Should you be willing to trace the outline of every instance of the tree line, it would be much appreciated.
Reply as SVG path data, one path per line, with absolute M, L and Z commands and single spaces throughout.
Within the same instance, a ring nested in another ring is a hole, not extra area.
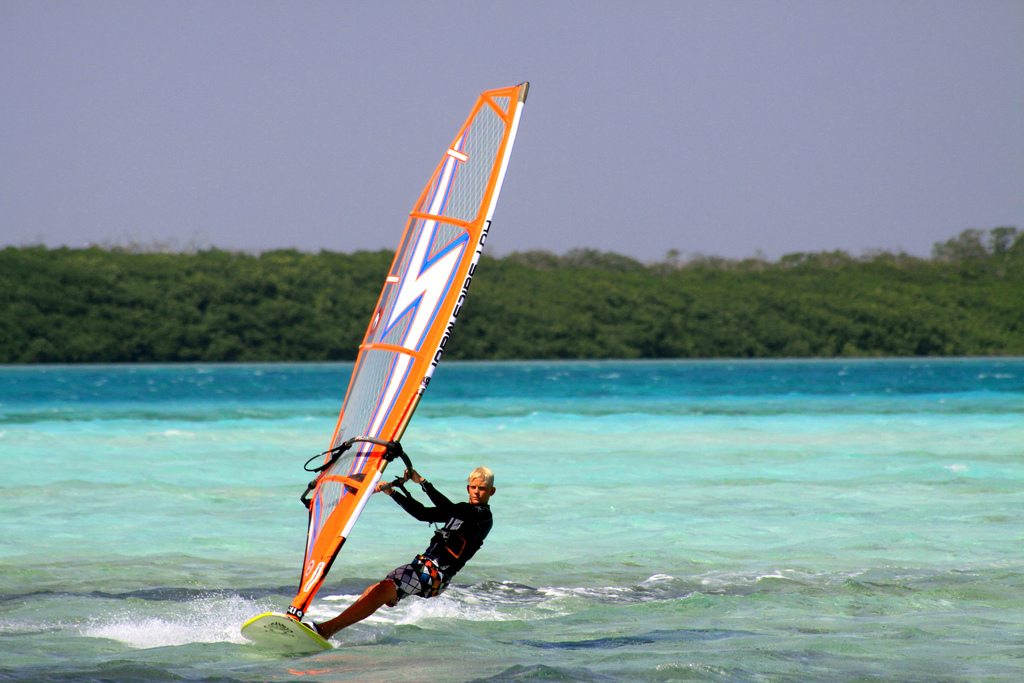
M 445 355 L 450 359 L 726 358 L 1024 355 L 1024 232 L 1002 226 L 989 231 L 969 230 L 935 246 L 930 260 L 881 251 L 856 257 L 841 251 L 789 254 L 777 260 L 698 257 L 682 262 L 674 251 L 659 263 L 645 264 L 623 255 L 580 249 L 561 255 L 535 251 L 482 260 Z M 71 248 L 10 247 L 0 251 L 0 364 L 50 363 L 353 360 L 392 260 L 391 251 L 345 253 L 278 250 L 257 255 L 213 249 L 182 254 L 110 247 Z

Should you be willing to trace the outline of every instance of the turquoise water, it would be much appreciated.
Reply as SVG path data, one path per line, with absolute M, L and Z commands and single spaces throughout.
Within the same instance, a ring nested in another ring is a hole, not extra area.
M 1024 359 L 758 362 L 442 363 L 403 442 L 420 472 L 456 498 L 470 469 L 484 463 L 496 471 L 495 526 L 485 545 L 442 597 L 409 600 L 339 634 L 338 649 L 311 657 L 282 656 L 258 649 L 238 636 L 238 625 L 259 612 L 286 607 L 295 593 L 306 527 L 302 462 L 328 445 L 351 364 L 0 367 L 0 681 L 866 681 L 1024 681 Z M 314 620 L 334 615 L 370 584 L 424 548 L 431 532 L 384 497 L 375 495 L 310 611 Z

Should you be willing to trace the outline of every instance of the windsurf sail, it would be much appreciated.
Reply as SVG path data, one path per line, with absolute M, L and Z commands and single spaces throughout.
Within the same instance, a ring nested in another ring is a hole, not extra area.
M 529 85 L 525 84 L 482 93 L 415 204 L 357 356 L 356 363 L 329 450 L 324 452 L 320 473 L 302 498 L 310 507 L 307 540 L 299 590 L 288 612 L 300 620 L 322 583 L 394 452 L 386 444 L 400 440 L 440 359 L 462 305 L 484 245 L 512 149 Z

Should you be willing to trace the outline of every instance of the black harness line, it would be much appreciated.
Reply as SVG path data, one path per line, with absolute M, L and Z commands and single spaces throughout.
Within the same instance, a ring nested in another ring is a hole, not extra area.
M 373 437 L 353 437 L 336 447 L 313 456 L 307 460 L 303 469 L 308 472 L 319 473 L 316 479 L 309 482 L 306 489 L 300 497 L 300 500 L 308 510 L 312 502 L 309 495 L 316 487 L 321 477 L 326 470 L 338 461 L 341 455 L 351 448 L 355 443 L 366 442 L 385 447 L 384 460 L 389 463 L 399 457 L 410 471 L 414 468 L 408 456 L 404 451 L 399 441 L 388 441 Z M 403 476 L 392 481 L 390 485 L 400 489 L 408 496 L 403 484 L 408 480 Z M 329 455 L 328 460 L 318 467 L 309 468 L 309 464 L 318 458 L 322 458 Z

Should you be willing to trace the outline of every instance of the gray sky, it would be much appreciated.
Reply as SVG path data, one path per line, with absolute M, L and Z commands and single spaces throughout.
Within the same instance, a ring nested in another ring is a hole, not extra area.
M 890 249 L 928 256 L 932 244 L 969 228 L 1024 227 L 1024 2 L 726 2 L 233 2 L 0 1 L 0 245 L 170 242 L 256 251 L 290 246 L 309 251 L 394 248 L 413 202 L 480 91 L 530 80 L 531 91 L 487 250 L 494 256 L 517 250 L 589 247 L 657 261 L 669 250 L 744 258 L 759 249 L 772 258 L 796 251 Z

